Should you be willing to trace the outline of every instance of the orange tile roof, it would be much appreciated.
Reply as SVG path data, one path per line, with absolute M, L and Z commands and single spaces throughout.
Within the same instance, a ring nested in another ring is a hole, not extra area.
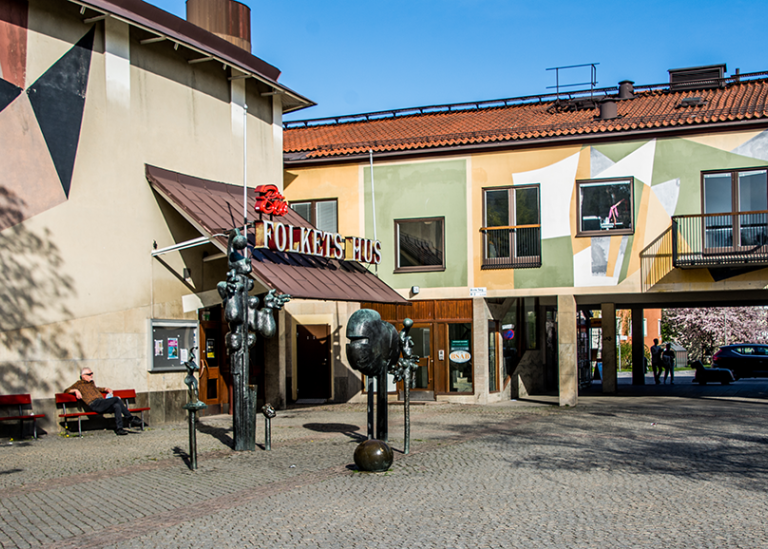
M 284 131 L 284 150 L 287 162 L 317 159 L 341 158 L 374 152 L 413 152 L 438 148 L 511 142 L 529 142 L 539 139 L 575 136 L 596 137 L 630 131 L 645 131 L 715 125 L 731 122 L 762 119 L 768 127 L 768 80 L 763 73 L 756 73 L 762 76 L 758 79 L 730 78 L 724 88 L 687 91 L 670 91 L 669 87 L 649 86 L 646 91 L 636 92 L 631 99 L 616 101 L 618 118 L 601 121 L 598 109 L 566 110 L 562 101 L 521 99 L 518 103 L 509 105 L 513 100 L 499 100 L 500 106 L 454 109 L 447 106 L 412 110 L 415 114 L 382 113 L 345 117 L 351 121 L 330 122 L 326 120 L 287 122 Z M 687 98 L 701 98 L 704 103 L 698 106 L 681 106 L 681 101 Z

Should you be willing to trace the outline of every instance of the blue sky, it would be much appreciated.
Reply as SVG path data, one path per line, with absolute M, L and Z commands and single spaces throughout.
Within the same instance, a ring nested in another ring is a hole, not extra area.
M 545 68 L 597 62 L 598 87 L 614 86 L 626 78 L 640 85 L 668 82 L 668 69 L 726 62 L 729 76 L 739 67 L 742 73 L 768 70 L 768 61 L 764 53 L 765 23 L 768 18 L 768 0 L 646 0 L 635 3 L 597 0 L 535 2 L 511 0 L 355 0 L 295 0 L 291 1 L 245 0 L 252 10 L 253 54 L 281 69 L 280 83 L 315 101 L 319 105 L 287 116 L 286 121 L 429 105 L 468 102 L 548 93 L 555 82 L 555 73 Z M 185 18 L 185 0 L 150 0 L 154 5 Z M 589 68 L 562 72 L 561 83 L 589 81 Z

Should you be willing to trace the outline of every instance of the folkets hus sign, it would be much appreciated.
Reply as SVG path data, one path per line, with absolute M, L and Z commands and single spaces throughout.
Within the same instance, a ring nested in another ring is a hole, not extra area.
M 331 259 L 356 261 L 362 263 L 379 264 L 381 260 L 381 242 L 359 237 L 346 237 L 338 234 L 305 227 L 297 227 L 277 221 L 261 220 L 254 223 L 255 237 L 255 247 L 320 256 Z M 283 216 L 287 208 L 282 196 L 274 185 L 264 185 L 256 188 L 258 198 L 255 207 L 256 212 L 279 216 Z

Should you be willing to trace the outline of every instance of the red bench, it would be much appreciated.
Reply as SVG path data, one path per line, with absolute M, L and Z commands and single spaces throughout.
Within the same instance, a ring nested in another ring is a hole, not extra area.
M 82 428 L 81 421 L 83 416 L 97 416 L 102 414 L 91 411 L 69 411 L 67 406 L 83 406 L 83 403 L 70 393 L 58 393 L 55 395 L 56 405 L 62 405 L 62 413 L 58 415 L 65 420 L 65 427 L 68 431 L 68 420 L 71 418 L 77 418 L 79 435 L 82 439 Z M 125 390 L 114 390 L 113 395 L 120 398 L 125 401 L 131 413 L 140 413 L 142 422 L 141 430 L 144 431 L 144 412 L 150 410 L 150 407 L 131 407 L 128 401 L 136 399 L 136 391 L 133 389 Z
M 20 438 L 23 438 L 23 422 L 26 420 L 32 420 L 33 424 L 33 436 L 37 440 L 37 427 L 36 423 L 37 419 L 45 417 L 45 414 L 33 414 L 31 408 L 32 402 L 30 394 L 15 394 L 13 395 L 0 395 L 0 408 L 7 408 L 14 407 L 18 406 L 18 415 L 4 416 L 0 416 L 0 421 L 19 421 L 21 434 Z M 29 408 L 28 412 L 24 411 L 25 406 Z

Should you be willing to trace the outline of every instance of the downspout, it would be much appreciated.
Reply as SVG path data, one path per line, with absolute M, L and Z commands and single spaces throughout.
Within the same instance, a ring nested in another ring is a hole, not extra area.
M 372 149 L 369 149 L 370 168 L 371 176 L 371 184 L 372 206 L 373 233 L 374 241 L 377 241 L 377 227 L 376 222 L 375 203 L 374 180 L 373 153 Z M 378 266 L 376 263 L 375 270 L 376 276 L 378 276 Z

